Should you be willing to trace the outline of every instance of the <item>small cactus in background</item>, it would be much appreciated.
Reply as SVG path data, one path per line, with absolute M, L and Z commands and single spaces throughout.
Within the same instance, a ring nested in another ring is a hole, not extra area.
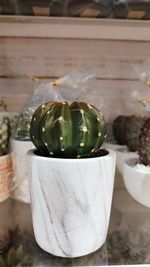
M 12 267 L 35 266 L 33 263 L 33 259 L 31 256 L 31 252 L 30 250 L 32 245 L 33 248 L 33 242 L 31 238 L 28 234 L 29 233 L 24 233 L 24 235 L 21 233 L 18 227 L 17 227 L 13 230 L 9 230 L 6 235 L 2 234 L 2 236 L 0 233 L 0 267 Z
M 6 103 L 2 100 L 0 102 L 0 110 L 1 108 L 2 112 L 0 112 L 0 156 L 7 154 L 9 151 L 9 142 L 10 136 L 14 133 L 17 119 L 17 115 L 12 113 L 8 113 L 7 111 L 7 107 Z
M 4 256 L 0 255 L 0 267 L 16 267 L 31 266 L 32 262 L 32 261 L 29 255 L 25 253 L 22 245 L 18 246 L 20 247 L 12 247 L 8 250 L 7 255 L 8 256 L 2 257 Z
M 15 135 L 16 139 L 23 140 L 28 140 L 30 139 L 29 134 L 30 124 L 32 116 L 31 112 L 27 110 L 26 110 L 22 112 L 21 112 L 19 116 L 17 124 L 16 131 Z
M 87 157 L 91 153 L 98 150 L 101 146 L 103 142 L 106 135 L 106 124 L 102 114 L 97 108 L 92 105 L 82 102 L 74 102 L 70 105 L 66 102 L 49 102 L 42 105 L 37 109 L 33 115 L 30 128 L 30 134 L 31 140 L 39 152 L 45 155 L 56 157 L 69 158 L 74 158 Z
M 125 131 L 126 116 L 121 116 L 121 115 L 117 117 L 113 122 L 113 133 L 114 137 L 118 144 L 123 145 L 125 145 L 126 144 Z
M 133 151 L 137 151 L 138 147 L 138 140 L 140 132 L 141 129 L 143 124 L 146 119 L 146 117 L 128 116 L 130 117 L 127 117 L 125 125 L 125 130 L 126 144 L 130 151 L 135 152 Z
M 138 153 L 139 153 L 140 163 L 144 164 L 145 166 L 150 165 L 150 118 L 145 121 L 140 133 L 139 138 Z
M 0 102 L 0 108 L 2 111 L 2 113 L 0 115 L 0 156 L 4 155 L 8 153 L 9 143 L 10 130 L 9 121 L 7 114 L 7 107 L 6 103 L 2 100 Z

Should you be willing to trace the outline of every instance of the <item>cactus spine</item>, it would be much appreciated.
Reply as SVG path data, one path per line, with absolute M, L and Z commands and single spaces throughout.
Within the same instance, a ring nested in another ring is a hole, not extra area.
M 39 152 L 43 154 L 48 155 L 55 157 L 72 158 L 77 158 L 84 157 L 88 156 L 91 152 L 98 150 L 101 146 L 103 142 L 106 135 L 106 124 L 102 114 L 97 108 L 92 105 L 82 102 L 74 102 L 70 105 L 66 102 L 49 102 L 42 105 L 37 109 L 33 115 L 30 127 L 30 136 L 31 140 L 34 144 Z

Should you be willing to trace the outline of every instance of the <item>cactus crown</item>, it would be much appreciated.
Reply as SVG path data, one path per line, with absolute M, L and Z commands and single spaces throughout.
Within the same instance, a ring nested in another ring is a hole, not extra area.
M 148 165 L 150 165 L 150 118 L 146 120 L 142 128 L 141 127 L 141 131 L 139 137 L 138 151 L 140 160 L 141 163 L 147 166 Z
M 88 157 L 90 153 L 98 150 L 101 146 L 103 142 L 106 135 L 106 124 L 102 114 L 97 108 L 92 105 L 82 102 L 74 102 L 70 105 L 66 102 L 49 102 L 42 105 L 37 109 L 33 115 L 30 127 L 30 136 L 31 140 L 34 144 L 39 152 L 40 152 L 44 155 L 49 156 L 65 158 L 73 158 Z

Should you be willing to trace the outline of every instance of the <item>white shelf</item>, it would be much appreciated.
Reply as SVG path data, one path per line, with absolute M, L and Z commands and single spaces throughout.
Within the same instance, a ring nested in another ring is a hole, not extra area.
M 104 19 L 77 18 L 57 17 L 39 17 L 17 16 L 0 16 L 0 37 L 30 37 L 35 38 L 39 37 L 42 38 L 64 38 L 73 39 L 71 38 L 80 39 L 98 39 L 111 40 L 146 41 L 150 41 L 150 21 L 130 20 Z

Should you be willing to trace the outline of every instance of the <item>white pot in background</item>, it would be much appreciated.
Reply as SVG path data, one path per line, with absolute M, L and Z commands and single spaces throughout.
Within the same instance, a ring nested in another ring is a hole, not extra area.
M 124 162 L 123 175 L 124 182 L 128 192 L 135 200 L 144 205 L 147 207 L 150 207 L 150 171 L 145 171 L 141 169 L 136 169 L 135 167 L 138 161 L 138 159 L 136 158 L 130 158 Z
M 10 194 L 10 185 L 12 177 L 12 167 L 11 156 L 10 154 L 6 154 L 8 155 L 0 156 L 0 202 L 1 202 L 9 198 Z
M 27 158 L 27 152 L 34 147 L 31 141 L 26 141 L 11 139 L 11 151 L 13 167 L 13 176 L 12 191 L 12 195 L 11 193 L 12 198 L 22 201 L 26 203 L 30 203 L 29 181 L 28 173 Z
M 129 158 L 138 157 L 138 156 L 137 152 L 133 152 L 129 151 L 126 145 L 120 145 L 114 142 L 115 143 L 111 142 L 104 142 L 103 147 L 103 148 L 108 149 L 114 150 L 116 153 L 116 163 L 117 169 L 122 175 L 123 173 L 123 165 L 125 160 Z
M 117 144 L 114 140 L 113 142 L 104 142 L 103 144 L 103 148 L 112 150 L 116 151 L 118 149 L 126 149 L 126 145 L 121 145 Z
M 121 148 L 116 149 L 116 165 L 119 172 L 123 175 L 123 167 L 124 163 L 127 159 L 134 158 L 132 157 L 138 158 L 138 154 L 137 152 L 133 152 L 129 151 L 127 147 L 125 146 L 124 146 Z
M 116 159 L 115 152 L 111 151 L 106 156 L 94 158 L 82 159 L 64 159 L 43 157 L 35 154 L 33 150 L 28 153 L 31 174 L 30 175 L 30 183 L 31 201 L 33 224 L 35 236 L 37 242 L 41 248 L 48 252 L 57 256 L 66 257 L 77 257 L 88 254 L 95 251 L 102 246 L 106 239 L 109 222 L 112 198 L 114 181 L 115 165 Z

